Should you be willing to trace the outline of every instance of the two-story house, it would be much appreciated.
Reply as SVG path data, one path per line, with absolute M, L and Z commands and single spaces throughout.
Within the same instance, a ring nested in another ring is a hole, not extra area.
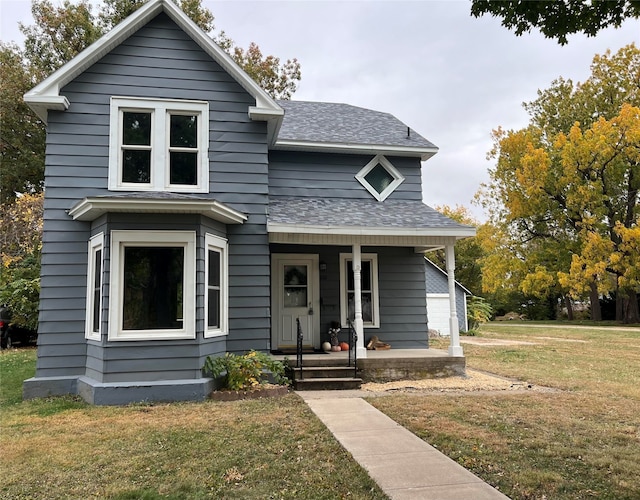
M 391 115 L 342 104 L 273 100 L 170 0 L 152 0 L 25 95 L 25 100 L 47 125 L 44 240 L 43 244 L 38 358 L 35 377 L 24 382 L 25 398 L 72 393 L 99 404 L 147 400 L 201 400 L 211 389 L 211 381 L 200 373 L 206 357 L 250 350 L 271 351 L 296 345 L 296 318 L 301 320 L 307 346 L 319 347 L 332 321 L 355 320 L 359 357 L 366 357 L 365 340 L 374 334 L 398 348 L 427 348 L 426 302 L 423 251 L 446 247 L 452 287 L 455 240 L 473 235 L 475 229 L 455 223 L 422 203 L 421 162 L 436 153 L 437 147 Z M 462 356 L 456 327 L 452 331 L 451 356 Z M 457 326 L 455 305 L 452 301 L 451 322 Z

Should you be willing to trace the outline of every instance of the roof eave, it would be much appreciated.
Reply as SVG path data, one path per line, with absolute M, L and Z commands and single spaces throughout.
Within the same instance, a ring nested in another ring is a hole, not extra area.
M 267 136 L 269 144 L 274 144 L 276 140 L 281 127 L 285 112 L 282 108 L 276 109 L 266 107 L 250 106 L 248 112 L 249 118 L 255 121 L 263 121 L 267 122 Z
M 200 28 L 170 0 L 150 0 L 123 21 L 24 95 L 24 100 L 46 124 L 48 109 L 63 110 L 68 108 L 68 100 L 65 108 L 60 108 L 60 99 L 65 97 L 60 95 L 61 88 L 120 44 L 161 12 L 165 12 L 180 27 L 209 55 L 229 73 L 256 101 L 256 108 L 270 111 L 279 116 L 281 122 L 284 111 L 269 94 L 265 91 L 238 66 L 232 58 L 225 52 Z M 279 124 L 275 123 L 272 127 L 276 126 L 275 130 L 279 129 Z
M 427 236 L 450 237 L 461 239 L 476 236 L 476 228 L 467 226 L 451 228 L 436 227 L 424 228 L 382 227 L 352 226 L 307 225 L 295 224 L 287 224 L 267 222 L 267 232 L 272 233 L 309 234 L 322 234 L 364 236 Z
M 67 213 L 75 220 L 84 221 L 92 221 L 107 213 L 158 213 L 199 214 L 225 224 L 243 224 L 247 219 L 246 215 L 226 205 L 215 200 L 176 200 L 142 199 L 89 197 L 82 200 L 73 206 Z
M 438 147 L 420 147 L 402 146 L 378 145 L 347 143 L 333 143 L 323 142 L 301 141 L 278 139 L 274 144 L 273 149 L 281 150 L 304 151 L 317 151 L 334 153 L 338 152 L 342 153 L 359 154 L 383 154 L 389 156 L 397 156 L 420 157 L 421 161 L 426 161 L 438 152 Z

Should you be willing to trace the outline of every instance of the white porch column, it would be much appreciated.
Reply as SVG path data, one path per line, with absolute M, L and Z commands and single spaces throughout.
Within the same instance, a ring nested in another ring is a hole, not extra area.
M 455 271 L 455 262 L 454 245 L 450 244 L 445 246 L 446 264 L 446 269 L 448 277 L 449 302 L 450 306 L 450 316 L 449 320 L 450 332 L 450 345 L 448 350 L 449 356 L 463 356 L 463 351 L 460 343 L 458 318 L 456 308 Z
M 362 311 L 361 282 L 361 247 L 359 243 L 356 244 L 353 244 L 352 251 L 352 263 L 354 278 L 354 326 L 357 337 L 356 348 L 357 358 L 367 358 L 367 352 L 364 343 L 364 335 Z

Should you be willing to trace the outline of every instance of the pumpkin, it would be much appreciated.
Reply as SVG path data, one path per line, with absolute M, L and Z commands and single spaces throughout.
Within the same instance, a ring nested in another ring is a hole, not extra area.
M 331 350 L 331 344 L 328 342 L 324 342 L 322 345 L 322 347 L 323 351 L 328 352 Z
M 344 342 L 342 342 L 339 344 L 342 351 L 347 351 L 349 350 L 349 346 L 348 343 Z
M 341 350 L 340 346 L 331 346 L 331 351 L 333 352 L 337 352 L 341 351 Z

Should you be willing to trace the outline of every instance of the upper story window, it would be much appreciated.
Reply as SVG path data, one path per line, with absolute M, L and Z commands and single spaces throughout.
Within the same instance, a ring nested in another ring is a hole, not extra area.
M 405 179 L 399 171 L 382 155 L 377 155 L 356 175 L 356 179 L 379 201 L 384 201 Z
M 109 189 L 133 191 L 167 191 L 201 193 L 208 192 L 208 121 L 209 107 L 207 102 L 198 101 L 150 99 L 112 97 L 110 115 Z

